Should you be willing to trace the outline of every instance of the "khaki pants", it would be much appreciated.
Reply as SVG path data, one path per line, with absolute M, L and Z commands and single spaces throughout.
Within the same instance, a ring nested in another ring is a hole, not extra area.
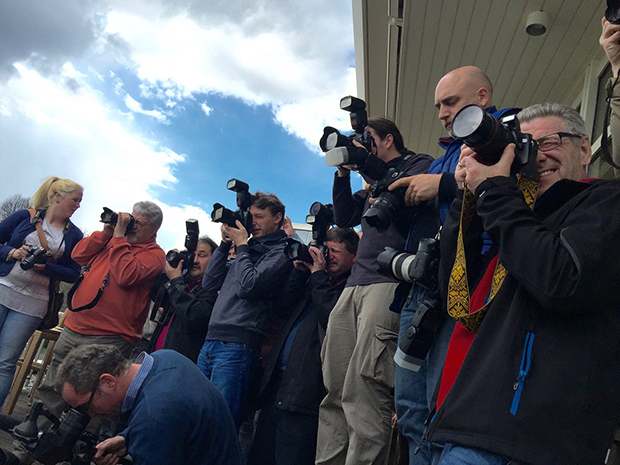
M 391 419 L 393 407 L 394 367 L 393 357 L 396 349 L 399 324 L 399 316 L 388 309 L 393 297 L 397 283 L 378 283 L 369 285 L 345 288 L 330 316 L 325 340 L 322 349 L 323 373 L 327 394 L 320 405 L 316 464 L 327 465 L 340 465 L 385 464 L 391 433 Z
M 113 345 L 117 347 L 125 357 L 129 357 L 133 346 L 121 336 L 91 335 L 83 335 L 75 332 L 65 327 L 54 347 L 52 361 L 48 367 L 44 378 L 36 393 L 36 397 L 43 401 L 48 409 L 56 416 L 59 417 L 68 404 L 65 402 L 60 393 L 55 390 L 54 386 L 54 382 L 59 365 L 73 348 L 81 345 L 90 344 L 96 344 Z

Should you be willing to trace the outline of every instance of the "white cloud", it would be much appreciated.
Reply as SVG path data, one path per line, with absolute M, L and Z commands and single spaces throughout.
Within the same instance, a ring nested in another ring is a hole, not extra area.
M 0 62 L 0 153 L 3 163 L 3 180 L 0 184 L 0 200 L 16 193 L 30 196 L 43 178 L 53 174 L 74 179 L 85 186 L 84 201 L 74 220 L 88 232 L 101 228 L 98 220 L 102 205 L 127 212 L 135 201 L 153 198 L 153 188 L 175 186 L 174 168 L 186 158 L 153 138 L 152 133 L 138 127 L 133 115 L 138 112 L 164 124 L 173 119 L 175 108 L 185 99 L 201 99 L 201 110 L 208 116 L 212 112 L 203 95 L 215 94 L 239 98 L 252 105 L 264 104 L 272 107 L 274 118 L 288 133 L 298 136 L 313 150 L 318 150 L 317 141 L 325 124 L 348 129 L 348 114 L 337 107 L 340 97 L 355 93 L 354 71 L 350 66 L 353 45 L 350 0 L 315 0 L 311 2 L 288 2 L 284 0 L 230 0 L 224 3 L 187 0 L 79 1 L 51 0 L 43 6 L 32 0 L 17 2 L 0 2 Z M 207 214 L 194 206 L 172 207 L 161 204 L 166 218 L 159 239 L 166 248 L 182 246 L 185 219 L 195 216 L 205 231 L 219 238 L 219 228 L 209 223 Z M 112 80 L 115 92 L 130 111 L 125 113 L 93 87 Z M 110 70 L 112 63 L 121 75 L 138 80 L 139 91 L 129 95 L 120 77 Z
M 125 42 L 136 74 L 142 82 L 142 94 L 149 97 L 156 96 L 170 105 L 172 101 L 188 97 L 196 93 L 216 93 L 240 98 L 250 104 L 264 104 L 272 106 L 275 120 L 290 133 L 303 139 L 311 150 L 318 150 L 316 142 L 325 124 L 348 128 L 348 115 L 339 109 L 338 102 L 343 95 L 355 94 L 355 70 L 348 65 L 348 57 L 352 50 L 352 31 L 338 26 L 337 8 L 325 2 L 310 12 L 315 15 L 311 21 L 306 17 L 311 13 L 304 10 L 288 12 L 281 2 L 260 2 L 260 8 L 254 9 L 244 3 L 246 10 L 236 11 L 233 4 L 230 9 L 238 15 L 205 10 L 202 16 L 190 16 L 192 10 L 183 9 L 182 1 L 178 10 L 157 9 L 157 2 L 149 2 L 149 14 L 137 7 L 120 7 L 107 15 L 106 33 Z M 214 21 L 212 16 L 219 14 L 222 21 Z M 195 11 L 197 4 L 189 2 Z M 343 19 L 342 24 L 351 24 Z
M 207 117 L 208 116 L 209 116 L 213 110 L 213 108 L 209 107 L 206 102 L 202 102 L 200 106 L 201 106 L 201 108 Z
M 108 108 L 101 100 L 101 95 L 83 84 L 77 92 L 64 85 L 64 75 L 54 80 L 45 78 L 33 70 L 17 65 L 19 75 L 0 85 L 3 112 L 0 116 L 0 133 L 11 137 L 0 137 L 0 150 L 3 162 L 3 181 L 0 185 L 0 200 L 16 193 L 29 197 L 37 189 L 42 179 L 52 175 L 70 178 L 82 184 L 85 189 L 82 207 L 75 215 L 74 221 L 87 232 L 102 228 L 98 221 L 103 205 L 118 211 L 130 211 L 135 201 L 152 199 L 152 187 L 169 187 L 177 183 L 173 171 L 175 166 L 184 160 L 184 156 L 142 137 L 133 130 L 131 121 L 121 114 Z M 178 245 L 179 237 L 184 238 L 184 221 L 191 215 L 199 219 L 206 232 L 217 231 L 217 226 L 208 226 L 208 216 L 194 207 L 170 207 L 160 203 L 166 217 L 161 232 L 161 244 L 168 248 Z
M 160 123 L 167 123 L 168 121 L 166 116 L 161 112 L 157 110 L 144 110 L 141 104 L 134 99 L 127 93 L 125 96 L 125 103 L 128 109 L 133 112 L 142 114 L 153 117 Z

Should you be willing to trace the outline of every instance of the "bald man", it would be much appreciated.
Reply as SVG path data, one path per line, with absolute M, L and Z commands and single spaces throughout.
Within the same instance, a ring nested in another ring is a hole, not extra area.
M 425 427 L 424 423 L 432 410 L 433 396 L 443 365 L 454 323 L 450 318 L 436 335 L 426 360 L 418 372 L 412 371 L 397 365 L 395 373 L 395 402 L 399 428 L 408 441 L 410 453 L 410 465 L 431 464 L 431 455 L 437 459 L 441 452 L 441 447 L 426 442 L 419 448 Z M 418 212 L 410 228 L 407 250 L 415 254 L 420 239 L 435 236 L 446 217 L 457 190 L 454 173 L 459 158 L 462 141 L 451 137 L 441 137 L 439 143 L 446 153 L 433 162 L 427 173 L 400 179 L 390 186 L 390 190 L 406 186 L 405 202 L 409 205 L 419 205 Z M 465 66 L 449 72 L 438 82 L 435 92 L 435 106 L 443 126 L 449 131 L 454 117 L 460 109 L 469 104 L 477 104 L 497 118 L 518 112 L 519 109 L 507 109 L 498 111 L 493 105 L 493 87 L 485 72 L 474 66 Z M 406 304 L 401 311 L 399 337 L 399 347 L 420 304 L 435 297 L 424 288 L 414 285 Z

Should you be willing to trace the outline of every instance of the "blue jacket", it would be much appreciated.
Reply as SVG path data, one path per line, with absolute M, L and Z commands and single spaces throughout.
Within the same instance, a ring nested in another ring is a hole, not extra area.
M 227 256 L 231 244 L 222 243 L 213 253 L 206 270 L 202 283 L 203 287 L 213 289 L 223 282 L 211 315 L 206 340 L 233 342 L 248 344 L 259 351 L 269 323 L 269 313 L 274 295 L 282 286 L 293 265 L 284 252 L 287 236 L 283 230 L 279 230 L 258 239 L 250 239 L 249 244 L 239 246 L 235 257 L 227 267 Z
M 15 261 L 6 261 L 8 254 L 12 249 L 21 247 L 24 243 L 24 239 L 31 233 L 37 229 L 31 222 L 30 212 L 26 209 L 22 209 L 12 214 L 0 222 L 0 276 L 6 276 L 17 262 Z M 81 267 L 71 258 L 71 253 L 73 248 L 83 237 L 82 231 L 69 220 L 69 227 L 64 230 L 64 252 L 57 263 L 46 262 L 43 273 L 52 279 L 71 283 L 76 281 L 79 276 Z M 46 210 L 43 210 L 40 216 L 42 220 L 45 216 Z

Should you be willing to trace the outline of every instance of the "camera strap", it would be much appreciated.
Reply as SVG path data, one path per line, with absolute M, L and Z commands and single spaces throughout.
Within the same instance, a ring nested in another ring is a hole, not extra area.
M 463 238 L 463 234 L 469 225 L 476 211 L 476 202 L 473 193 L 465 188 L 461 211 L 460 224 L 457 242 L 457 251 L 455 261 L 449 278 L 447 302 L 448 313 L 468 330 L 473 333 L 477 331 L 493 299 L 501 287 L 508 272 L 501 263 L 497 262 L 493 275 L 491 286 L 488 298 L 483 306 L 470 312 L 470 303 L 471 299 L 467 276 L 465 251 Z M 532 172 L 532 167 L 535 163 L 536 157 L 531 157 L 534 161 L 528 163 L 517 176 L 517 185 L 523 194 L 528 206 L 533 209 L 537 195 L 538 187 L 537 170 L 535 176 Z
M 72 303 L 73 297 L 84 278 L 86 273 L 90 270 L 92 264 L 100 253 L 106 248 L 111 238 L 110 238 L 88 264 L 82 267 L 80 275 L 67 294 L 67 308 L 74 312 L 78 312 L 84 310 L 93 308 L 98 302 L 104 290 L 109 282 L 110 273 L 108 272 L 102 281 L 102 283 L 94 299 L 89 303 L 73 309 Z
M 41 215 L 44 210 L 38 209 L 28 208 L 31 218 L 31 223 L 35 226 L 41 246 L 47 251 L 48 257 L 48 261 L 53 261 L 55 254 L 51 252 L 46 238 L 42 228 L 42 222 Z M 60 250 L 67 234 L 69 226 L 68 220 L 63 231 L 63 236 L 60 244 L 56 253 Z

